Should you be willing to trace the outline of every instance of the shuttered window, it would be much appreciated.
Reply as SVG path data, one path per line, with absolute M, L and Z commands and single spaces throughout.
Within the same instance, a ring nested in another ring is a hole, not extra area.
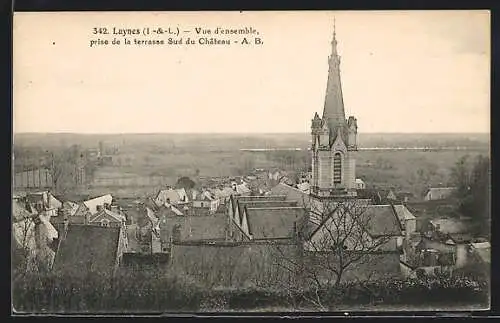
M 339 153 L 335 153 L 333 160 L 333 166 L 334 170 L 333 174 L 334 184 L 339 184 L 341 183 L 342 171 L 342 161 L 341 154 Z

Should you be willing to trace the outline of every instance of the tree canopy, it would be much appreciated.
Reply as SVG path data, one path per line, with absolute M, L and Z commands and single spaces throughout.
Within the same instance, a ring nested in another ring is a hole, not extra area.
M 472 163 L 467 155 L 456 162 L 451 174 L 452 180 L 457 188 L 456 195 L 459 200 L 458 210 L 461 214 L 472 218 L 474 223 L 474 231 L 481 234 L 490 235 L 490 158 L 480 155 Z
M 178 188 L 191 189 L 195 187 L 196 183 L 188 177 L 186 176 L 182 176 L 184 177 L 180 177 L 177 182 L 176 185 Z

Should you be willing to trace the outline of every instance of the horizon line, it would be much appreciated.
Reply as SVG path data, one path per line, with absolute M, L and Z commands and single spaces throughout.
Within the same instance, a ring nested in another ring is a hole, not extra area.
M 307 132 L 130 132 L 102 133 L 94 132 L 96 133 L 74 132 L 13 132 L 12 135 L 299 135 L 297 134 L 306 135 L 311 134 Z M 413 134 L 434 135 L 449 135 L 458 134 L 463 135 L 470 134 L 491 135 L 490 131 L 486 132 L 360 132 L 357 134 L 369 135 L 371 134 L 376 135 L 380 134 L 387 135 L 409 135 Z

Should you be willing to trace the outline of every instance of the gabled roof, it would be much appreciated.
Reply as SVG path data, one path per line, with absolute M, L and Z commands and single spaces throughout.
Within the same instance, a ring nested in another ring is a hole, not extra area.
M 377 205 L 365 204 L 362 213 L 360 212 L 358 221 L 359 225 L 362 225 L 366 231 L 371 237 L 392 236 L 397 236 L 402 235 L 402 229 L 401 224 L 394 209 L 391 205 Z M 314 229 L 310 236 L 311 237 L 315 235 L 323 225 L 330 223 L 329 220 L 334 214 L 329 215 L 331 216 L 325 218 L 319 223 L 312 219 L 308 220 L 313 223 L 311 225 Z M 321 202 L 315 202 L 314 206 L 321 208 Z M 368 202 L 364 200 L 359 200 L 366 204 Z M 319 208 L 316 212 L 323 212 Z
M 69 224 L 66 236 L 62 240 L 54 261 L 54 272 L 61 271 L 65 273 L 69 273 L 73 272 L 78 274 L 91 272 L 111 274 L 115 268 L 121 232 L 121 228 L 95 226 L 91 225 L 81 225 Z
M 182 211 L 179 210 L 179 209 L 172 205 L 163 205 L 165 206 L 161 206 L 158 212 L 163 213 L 165 209 L 166 210 L 170 213 L 170 212 L 174 215 L 178 216 L 182 216 L 184 215 Z
M 118 222 L 126 221 L 125 217 L 122 215 L 114 212 L 107 209 L 102 209 L 102 210 L 95 214 L 91 220 L 89 221 L 91 222 L 95 222 L 101 220 L 102 218 L 107 216 L 109 218 Z
M 101 206 L 105 204 L 109 204 L 111 205 L 113 199 L 111 194 L 105 194 L 107 195 L 100 196 L 83 202 L 84 205 L 88 208 L 91 213 L 92 214 L 98 213 L 97 212 L 97 206 Z
M 270 239 L 289 238 L 293 237 L 294 224 L 302 218 L 305 212 L 302 207 L 277 207 L 273 208 L 246 208 L 246 212 L 248 224 L 249 232 L 253 237 L 253 239 Z
M 368 205 L 363 215 L 369 219 L 366 223 L 368 223 L 368 227 L 367 230 L 370 235 L 374 236 L 397 235 L 401 235 L 401 225 L 399 221 L 398 217 L 393 207 L 389 205 Z
M 406 220 L 414 220 L 417 218 L 403 205 L 393 205 L 394 209 L 399 220 L 402 222 Z
M 209 191 L 203 191 L 202 193 L 197 195 L 196 200 L 202 201 L 206 200 L 211 201 L 213 201 L 217 199 L 214 193 L 213 193 Z
M 165 201 L 170 200 L 170 204 L 174 204 L 181 203 L 189 202 L 189 198 L 184 188 L 178 189 L 174 189 L 170 188 L 168 189 L 162 190 L 161 189 L 157 195 L 155 200 L 161 199 Z
M 308 194 L 290 186 L 282 183 L 279 183 L 274 187 L 270 190 L 270 194 L 267 196 L 273 196 L 278 195 L 285 196 L 285 200 L 292 201 L 297 201 L 300 206 L 309 206 L 311 197 Z
M 80 204 L 70 201 L 65 201 L 62 205 L 63 210 L 67 211 L 69 216 L 74 216 L 78 214 L 75 214 L 79 211 L 81 205 L 82 206 L 82 208 L 86 208 L 86 206 L 82 204 L 80 205 Z

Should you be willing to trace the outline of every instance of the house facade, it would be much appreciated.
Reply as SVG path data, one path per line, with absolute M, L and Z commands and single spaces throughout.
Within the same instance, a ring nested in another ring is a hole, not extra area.
M 427 201 L 442 200 L 451 197 L 456 190 L 456 188 L 452 187 L 444 187 L 442 188 L 432 188 L 428 189 L 424 197 L 424 200 Z
M 220 205 L 220 199 L 215 196 L 216 195 L 209 191 L 204 191 L 196 196 L 196 198 L 192 201 L 191 214 L 196 216 L 208 215 L 212 215 L 216 213 Z

